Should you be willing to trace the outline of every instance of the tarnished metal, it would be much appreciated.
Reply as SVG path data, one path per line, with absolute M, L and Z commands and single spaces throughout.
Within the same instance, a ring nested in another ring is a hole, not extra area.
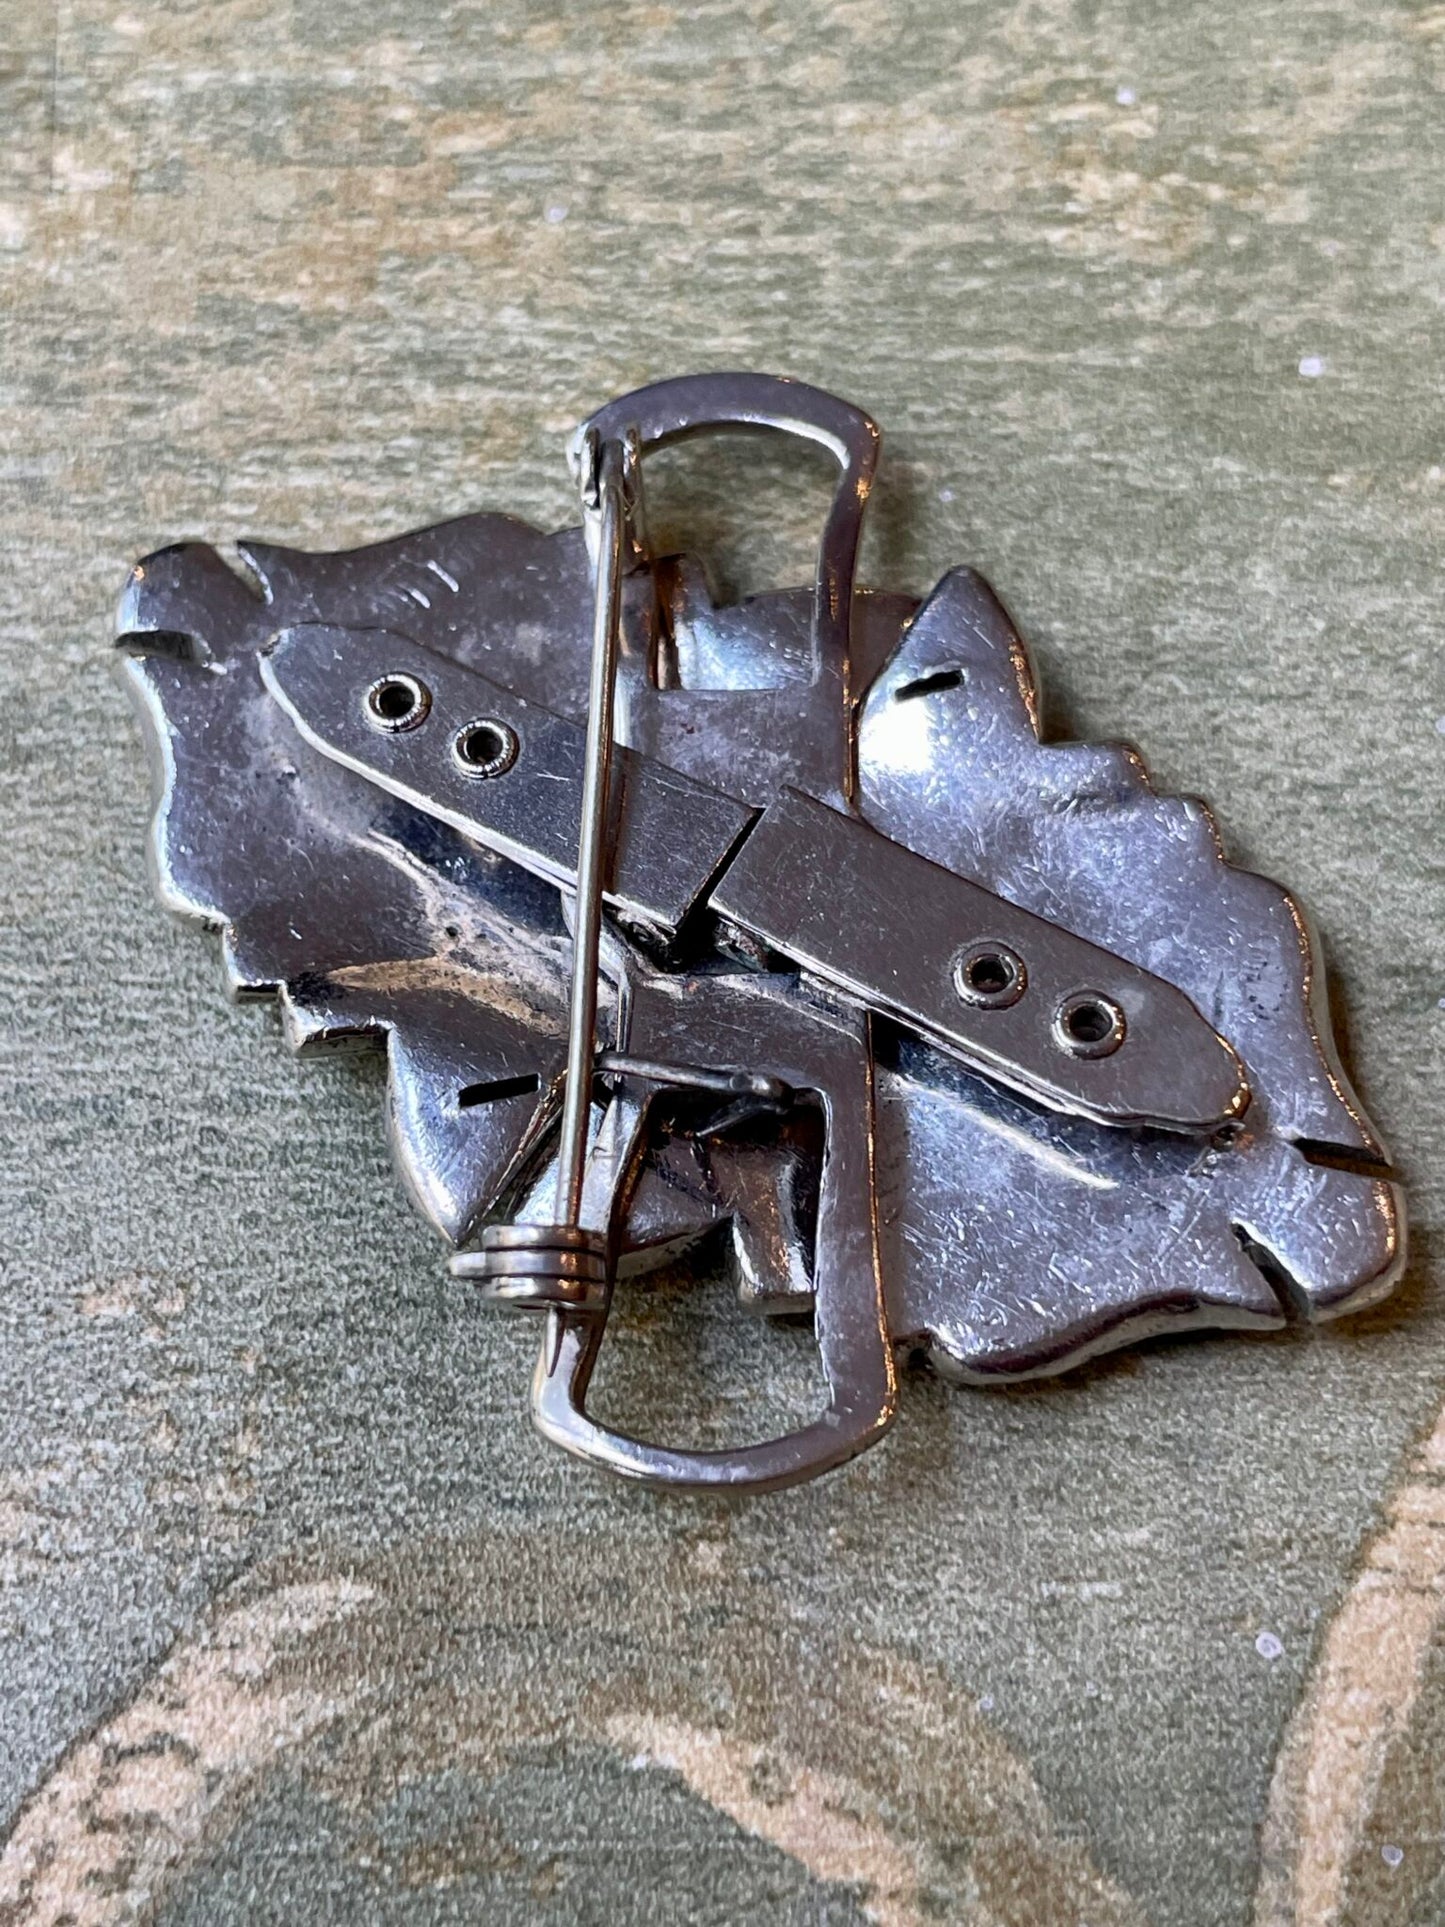
M 761 815 L 629 749 L 621 754 L 602 895 L 654 938 L 674 936 L 689 914 L 708 906 L 744 933 L 850 996 L 898 1019 L 1039 1103 L 1106 1122 L 1185 1130 L 1216 1129 L 1241 1117 L 1250 1095 L 1238 1058 L 1182 993 L 1159 977 L 880 836 L 860 818 L 786 788 Z M 567 891 L 575 890 L 579 827 L 590 818 L 584 731 L 389 632 L 309 625 L 282 631 L 260 662 L 263 681 L 309 743 L 392 793 Z M 1010 988 L 995 995 L 959 978 L 964 960 L 977 981 L 986 967 L 1014 960 Z M 377 690 L 409 703 L 405 714 L 376 723 L 371 714 Z M 1082 1021 L 1107 1010 L 1116 1014 L 1094 1039 L 1083 1036 Z M 456 750 L 475 735 L 484 749 L 468 764 Z
M 1182 1131 L 1214 1130 L 1235 1122 L 1247 1109 L 1250 1094 L 1238 1059 L 1182 993 L 1163 980 L 884 838 L 860 820 L 789 790 L 767 808 L 709 894 L 719 913 L 804 969 L 1047 1107 L 1114 1125 L 1151 1125 Z M 997 992 L 987 990 L 991 972 L 1009 980 Z M 1083 1034 L 1097 1013 L 1099 1036 Z
M 282 630 L 259 662 L 265 685 L 308 743 L 393 794 L 569 891 L 574 887 L 585 792 L 587 749 L 585 729 L 390 631 L 307 623 Z M 606 897 L 613 908 L 661 933 L 672 934 L 704 897 L 713 878 L 755 817 L 752 809 L 629 749 L 619 756 Z M 421 692 L 403 725 L 374 723 L 370 709 L 376 689 Z M 483 754 L 458 754 L 475 737 L 481 737 Z
M 1336 1062 L 1312 936 L 1292 897 L 1226 862 L 1205 806 L 1156 794 L 1132 749 L 1040 742 L 1031 668 L 1005 612 L 976 575 L 953 571 L 925 602 L 853 589 L 853 565 L 878 447 L 874 424 L 834 396 L 762 376 L 710 376 L 660 384 L 610 404 L 578 433 L 584 485 L 632 448 L 610 538 L 595 489 L 584 530 L 548 535 L 484 514 L 344 555 L 244 546 L 262 594 L 197 544 L 140 563 L 121 602 L 122 673 L 140 702 L 159 770 L 152 858 L 164 901 L 220 931 L 235 992 L 277 995 L 296 1045 L 389 1041 L 393 1143 L 418 1203 L 492 1298 L 547 1314 L 532 1407 L 547 1436 L 622 1475 L 661 1485 L 755 1490 L 806 1478 L 871 1443 L 894 1416 L 894 1353 L 927 1357 L 948 1377 L 982 1382 L 1044 1372 L 1154 1332 L 1334 1315 L 1388 1292 L 1403 1263 L 1403 1206 L 1377 1139 Z M 814 1311 L 829 1410 L 799 1434 L 717 1454 L 622 1439 L 585 1410 L 613 1286 L 723 1224 L 730 1226 L 743 1303 L 766 1312 Z M 649 448 L 715 427 L 780 429 L 824 444 L 840 476 L 813 585 L 718 608 L 697 563 L 650 553 L 637 461 Z M 591 1079 L 565 1076 L 569 1036 Z

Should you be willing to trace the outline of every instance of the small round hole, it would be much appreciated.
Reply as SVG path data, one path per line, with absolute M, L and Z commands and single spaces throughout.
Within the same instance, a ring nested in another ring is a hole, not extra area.
M 1086 1003 L 1071 1010 L 1066 1019 L 1066 1027 L 1071 1037 L 1077 1042 L 1091 1044 L 1102 1042 L 1108 1035 L 1112 1027 L 1112 1016 L 1102 1005 L 1095 1003 Z
M 971 960 L 966 973 L 971 987 L 982 994 L 991 995 L 1009 987 L 1015 973 L 1007 960 L 995 953 Z
M 1008 1007 L 1021 997 L 1027 985 L 1027 974 L 1022 958 L 1007 946 L 991 941 L 972 946 L 958 956 L 952 969 L 955 991 L 966 1002 L 978 1008 L 995 1009 Z
M 1081 992 L 1070 997 L 1060 1006 L 1055 1023 L 1056 1035 L 1061 1047 L 1077 1057 L 1090 1058 L 1106 1056 L 1118 1049 L 1125 1036 L 1125 1020 L 1123 1011 L 1115 1001 L 1101 993 Z
M 517 757 L 519 745 L 516 732 L 506 723 L 493 719 L 482 719 L 468 724 L 458 731 L 453 744 L 454 758 L 464 773 L 470 776 L 485 778 L 500 776 L 511 768 Z
M 431 705 L 430 691 L 416 677 L 400 672 L 395 672 L 377 679 L 366 692 L 365 702 L 367 717 L 372 726 L 393 733 L 414 728 L 424 721 Z
M 373 701 L 373 707 L 380 718 L 390 722 L 404 721 L 415 707 L 415 696 L 411 689 L 399 680 L 383 684 L 377 691 Z

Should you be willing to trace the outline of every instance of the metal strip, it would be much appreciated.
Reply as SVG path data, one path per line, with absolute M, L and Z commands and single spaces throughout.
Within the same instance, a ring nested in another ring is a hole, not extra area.
M 305 738 L 323 754 L 563 888 L 575 889 L 586 761 L 586 731 L 459 664 L 392 632 L 307 624 L 281 631 L 260 664 L 265 685 Z M 753 819 L 755 811 L 660 764 L 618 748 L 612 759 L 609 817 L 615 841 L 606 901 L 631 916 L 670 933 L 684 921 Z M 387 728 L 370 720 L 367 694 L 389 677 L 412 678 L 427 691 L 426 713 L 414 726 Z M 516 747 L 509 763 L 491 776 L 467 773 L 453 752 L 464 730 L 490 722 L 510 732 Z
M 1183 993 L 1154 975 L 900 846 L 863 823 L 790 789 L 766 810 L 711 894 L 718 913 L 863 1003 L 908 1024 L 982 1071 L 1050 1107 L 1113 1125 L 1146 1124 L 1187 1131 L 1211 1130 L 1240 1116 L 1250 1096 L 1239 1060 Z M 997 960 L 999 988 L 974 990 L 960 975 L 970 958 Z M 1068 1019 L 1090 1005 L 1111 1020 L 1104 1036 L 1072 1035 Z M 1010 984 L 1009 959 L 1022 968 Z

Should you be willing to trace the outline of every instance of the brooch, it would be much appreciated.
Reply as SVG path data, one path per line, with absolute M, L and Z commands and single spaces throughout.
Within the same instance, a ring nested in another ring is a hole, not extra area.
M 1381 1298 L 1402 1268 L 1403 1206 L 1382 1147 L 1336 1059 L 1316 949 L 1300 907 L 1282 887 L 1229 864 L 1205 804 L 1157 793 L 1134 749 L 1041 740 L 1030 659 L 1006 612 L 978 574 L 953 569 L 924 600 L 855 587 L 855 563 L 880 440 L 869 417 L 822 390 L 754 373 L 666 380 L 605 405 L 572 440 L 582 524 L 551 534 L 483 512 L 358 550 L 320 554 L 246 542 L 250 582 L 201 543 L 161 550 L 135 566 L 121 601 L 119 646 L 158 771 L 152 862 L 164 904 L 219 933 L 232 991 L 276 996 L 293 1046 L 376 1039 L 389 1049 L 391 1136 L 408 1187 L 485 1303 L 542 1315 L 531 1411 L 543 1435 L 590 1462 L 658 1487 L 760 1490 L 808 1479 L 873 1444 L 895 1417 L 900 1357 L 972 1384 L 1043 1374 L 1149 1334 L 1333 1316 Z M 823 1414 L 789 1435 L 730 1450 L 690 1451 L 626 1436 L 587 1412 L 587 1392 L 616 1290 L 715 1233 L 729 1240 L 742 1302 L 762 1314 L 812 1313 L 828 1397 Z M 811 585 L 718 607 L 700 563 L 648 546 L 642 457 L 677 438 L 730 429 L 780 431 L 824 446 L 839 471 Z

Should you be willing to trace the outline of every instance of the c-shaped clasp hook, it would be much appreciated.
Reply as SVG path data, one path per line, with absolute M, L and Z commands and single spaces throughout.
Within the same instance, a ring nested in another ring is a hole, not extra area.
M 883 1295 L 874 1190 L 873 1071 L 869 1017 L 856 1009 L 819 1010 L 794 991 L 758 992 L 759 980 L 708 979 L 705 1015 L 691 998 L 681 1006 L 641 998 L 632 1020 L 628 1046 L 660 1059 L 697 1049 L 699 1016 L 709 1030 L 705 1043 L 741 1046 L 747 1038 L 789 1085 L 813 1091 L 823 1108 L 825 1132 L 814 1261 L 815 1330 L 829 1399 L 825 1412 L 800 1430 L 772 1440 L 732 1449 L 692 1451 L 647 1442 L 611 1429 L 588 1414 L 585 1401 L 606 1328 L 606 1298 L 587 1309 L 553 1305 L 533 1382 L 531 1402 L 534 1421 L 544 1436 L 573 1454 L 628 1479 L 657 1488 L 760 1492 L 799 1483 L 848 1460 L 876 1441 L 893 1421 L 897 1403 L 896 1375 Z M 626 1194 L 612 1197 L 613 1226 L 625 1216 Z
M 841 737 L 840 789 L 850 801 L 855 790 L 851 718 L 856 691 L 851 687 L 850 640 L 855 573 L 864 516 L 878 462 L 882 434 L 870 416 L 836 396 L 798 381 L 763 374 L 732 372 L 683 377 L 658 382 L 607 403 L 579 427 L 570 447 L 570 460 L 579 480 L 584 476 L 589 451 L 612 440 L 629 440 L 638 460 L 632 469 L 628 524 L 631 560 L 636 563 L 648 561 L 640 459 L 648 451 L 715 431 L 766 430 L 798 437 L 826 448 L 838 463 L 839 476 L 818 549 L 812 612 L 812 651 L 815 677 L 837 685 L 836 713 Z M 729 691 L 728 702 L 735 709 L 739 696 Z

